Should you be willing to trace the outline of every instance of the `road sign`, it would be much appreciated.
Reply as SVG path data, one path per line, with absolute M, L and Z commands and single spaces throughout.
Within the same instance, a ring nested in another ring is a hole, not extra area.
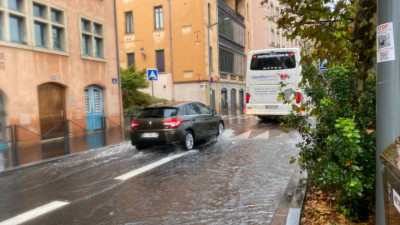
M 329 62 L 331 59 L 332 58 L 327 59 L 329 58 L 326 58 L 322 61 L 323 60 L 319 59 L 319 68 L 321 71 L 324 70 L 329 70 L 329 68 L 325 67 L 325 64 Z
M 212 84 L 214 80 L 212 76 L 210 78 L 210 83 Z
M 147 69 L 147 76 L 149 81 L 157 81 L 158 79 L 158 70 L 156 69 Z

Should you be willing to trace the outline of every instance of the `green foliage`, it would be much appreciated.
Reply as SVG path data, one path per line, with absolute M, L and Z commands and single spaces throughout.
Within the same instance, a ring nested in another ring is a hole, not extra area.
M 315 117 L 315 125 L 304 117 L 294 113 L 283 118 L 282 128 L 291 127 L 296 127 L 304 140 L 296 145 L 300 148 L 298 162 L 301 168 L 308 171 L 310 181 L 315 183 L 323 189 L 331 191 L 336 195 L 339 204 L 337 209 L 355 221 L 365 220 L 373 207 L 375 174 L 375 133 L 368 134 L 367 129 L 374 129 L 375 119 L 375 73 L 371 71 L 362 88 L 358 88 L 357 75 L 358 71 L 354 68 L 343 66 L 335 66 L 320 76 L 314 66 L 303 66 L 303 80 L 300 84 L 308 98 L 304 105 L 310 108 L 309 113 Z
M 337 65 L 345 64 L 359 69 L 357 76 L 363 80 L 367 78 L 367 71 L 372 67 L 371 62 L 371 58 L 375 56 L 376 49 L 375 44 L 377 0 L 278 0 L 282 9 L 279 17 L 270 16 L 269 19 L 277 22 L 278 28 L 286 34 L 286 38 L 290 40 L 300 37 L 307 49 L 308 57 L 303 58 L 309 65 L 319 58 L 332 58 L 331 62 Z M 261 4 L 266 6 L 269 0 L 262 0 Z
M 309 100 L 300 106 L 292 104 L 294 112 L 306 111 L 314 117 L 316 121 L 313 126 L 303 117 L 293 114 L 284 118 L 283 129 L 291 126 L 296 127 L 303 137 L 303 142 L 299 143 L 300 153 L 298 161 L 302 168 L 308 170 L 309 180 L 336 194 L 339 201 L 338 210 L 354 221 L 365 219 L 374 202 L 375 156 L 375 133 L 367 134 L 366 129 L 375 129 L 375 78 L 372 62 L 376 52 L 375 40 L 377 19 L 376 18 L 377 0 L 278 0 L 282 10 L 279 17 L 269 17 L 270 21 L 274 19 L 289 41 L 299 37 L 304 43 L 302 51 L 303 79 L 300 84 Z M 321 75 L 313 65 L 318 59 L 330 58 L 329 71 Z M 292 103 L 293 99 L 285 99 L 288 104 Z M 269 0 L 262 0 L 261 4 L 267 4 Z
M 135 65 L 131 65 L 127 70 L 121 70 L 121 81 L 122 93 L 123 107 L 128 111 L 132 111 L 136 112 L 137 106 L 142 107 L 148 106 L 152 104 L 152 96 L 146 93 L 140 91 L 137 89 L 145 88 L 149 86 L 149 82 L 147 80 L 145 76 L 146 70 L 137 71 Z M 163 99 L 155 98 L 155 103 L 167 102 L 167 100 Z M 124 112 L 125 114 L 125 109 Z

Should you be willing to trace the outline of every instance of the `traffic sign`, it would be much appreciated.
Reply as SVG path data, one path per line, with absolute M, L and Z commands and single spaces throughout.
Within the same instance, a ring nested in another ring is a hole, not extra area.
M 158 79 L 158 70 L 156 69 L 147 69 L 147 76 L 149 81 L 157 81 Z
M 212 84 L 214 80 L 212 76 L 210 78 L 210 83 Z
M 319 68 L 321 71 L 324 70 L 329 70 L 329 68 L 325 67 L 325 64 L 329 62 L 331 59 L 332 58 L 327 59 L 329 58 L 326 58 L 322 61 L 323 60 L 319 59 Z

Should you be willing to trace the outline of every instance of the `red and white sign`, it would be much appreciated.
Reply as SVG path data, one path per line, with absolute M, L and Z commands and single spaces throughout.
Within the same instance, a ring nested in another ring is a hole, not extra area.
M 378 26 L 377 27 L 377 61 L 378 63 L 388 61 L 395 60 L 394 36 L 393 33 L 393 24 L 391 21 L 390 23 L 382 24 Z

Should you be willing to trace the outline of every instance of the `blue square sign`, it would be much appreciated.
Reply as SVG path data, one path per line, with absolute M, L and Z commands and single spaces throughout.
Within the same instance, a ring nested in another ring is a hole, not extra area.
M 147 76 L 149 81 L 157 81 L 158 79 L 158 70 L 156 69 L 147 69 Z

